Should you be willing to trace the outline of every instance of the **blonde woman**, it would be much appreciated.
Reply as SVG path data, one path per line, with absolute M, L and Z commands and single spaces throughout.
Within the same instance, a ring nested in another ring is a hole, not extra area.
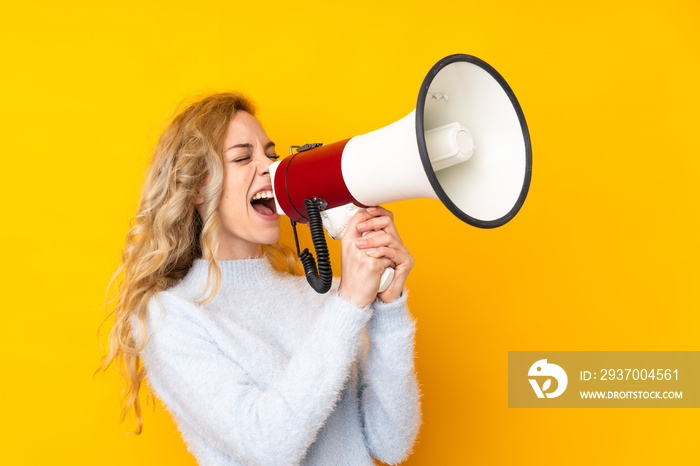
M 399 237 L 390 212 L 378 206 L 356 213 L 341 244 L 341 276 L 339 285 L 326 295 L 319 295 L 299 276 L 280 271 L 290 253 L 279 254 L 280 220 L 275 211 L 268 168 L 278 157 L 249 100 L 237 93 L 211 94 L 187 107 L 172 120 L 158 142 L 122 257 L 109 350 L 102 368 L 114 363 L 123 371 L 127 384 L 123 412 L 135 411 L 138 433 L 143 428 L 138 394 L 144 380 L 172 414 L 190 451 L 202 465 L 262 464 L 373 465 L 373 457 L 388 463 L 400 462 L 409 454 L 420 424 L 419 397 L 413 361 L 415 325 L 406 307 L 405 281 L 414 261 Z M 377 295 L 381 272 L 389 265 L 397 270 L 389 289 Z M 293 271 L 293 256 L 285 265 Z

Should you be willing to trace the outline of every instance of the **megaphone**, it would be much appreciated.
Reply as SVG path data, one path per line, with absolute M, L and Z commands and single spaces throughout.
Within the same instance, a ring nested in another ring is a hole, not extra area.
M 400 200 L 427 198 L 439 199 L 457 218 L 475 227 L 492 228 L 502 226 L 514 217 L 523 205 L 530 185 L 532 162 L 530 137 L 522 110 L 513 92 L 501 75 L 487 63 L 471 55 L 457 54 L 444 57 L 430 69 L 421 86 L 415 110 L 399 120 L 380 129 L 327 145 L 309 144 L 290 150 L 291 156 L 273 164 L 270 169 L 277 212 L 290 217 L 294 226 L 297 222 L 308 223 L 319 260 L 318 271 L 312 255 L 307 250 L 300 252 L 294 229 L 297 248 L 309 282 L 320 294 L 329 291 L 332 273 L 322 228 L 321 212 L 325 215 L 327 227 L 339 229 L 330 233 L 333 237 L 343 231 L 342 219 L 334 228 L 331 214 L 335 209 L 347 211 L 343 206 L 367 207 Z

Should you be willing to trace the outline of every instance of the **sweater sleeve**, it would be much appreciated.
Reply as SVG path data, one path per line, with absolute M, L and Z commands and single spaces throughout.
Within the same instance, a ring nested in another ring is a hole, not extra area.
M 394 464 L 400 462 L 409 455 L 421 424 L 420 397 L 414 365 L 414 350 L 415 323 L 409 313 L 406 304 L 407 297 L 405 291 L 402 297 L 390 303 L 384 303 L 378 300 L 373 304 L 374 314 L 368 325 L 367 332 L 369 344 L 366 356 L 360 360 L 360 393 L 366 439 L 373 456 L 385 463 Z
M 204 327 L 196 322 L 191 313 L 181 311 L 182 301 L 161 292 L 162 307 L 158 302 L 151 302 L 148 327 L 150 336 L 143 354 L 148 381 L 179 423 L 187 423 L 209 441 L 212 446 L 246 464 L 295 464 L 300 461 L 337 402 L 353 362 L 357 358 L 363 328 L 371 315 L 371 308 L 359 308 L 335 295 L 328 296 L 325 307 L 305 340 L 276 379 L 265 388 L 258 387 L 235 361 L 223 355 Z

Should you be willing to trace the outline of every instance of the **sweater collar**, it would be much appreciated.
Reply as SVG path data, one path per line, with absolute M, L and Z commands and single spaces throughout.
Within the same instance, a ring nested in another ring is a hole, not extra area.
M 221 269 L 221 285 L 246 286 L 265 284 L 269 284 L 273 278 L 275 271 L 266 257 L 247 259 L 235 260 L 222 260 L 218 261 Z M 187 275 L 186 280 L 201 283 L 206 283 L 209 265 L 209 260 L 203 259 L 197 259 L 193 264 Z

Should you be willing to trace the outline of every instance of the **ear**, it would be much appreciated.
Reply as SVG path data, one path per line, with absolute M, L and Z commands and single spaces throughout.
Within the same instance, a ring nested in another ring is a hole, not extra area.
M 197 196 L 195 200 L 195 205 L 199 206 L 203 204 L 204 203 L 203 192 L 204 188 L 209 185 L 210 181 L 211 181 L 211 177 L 209 173 L 207 173 L 205 177 L 203 182 L 199 188 Z

